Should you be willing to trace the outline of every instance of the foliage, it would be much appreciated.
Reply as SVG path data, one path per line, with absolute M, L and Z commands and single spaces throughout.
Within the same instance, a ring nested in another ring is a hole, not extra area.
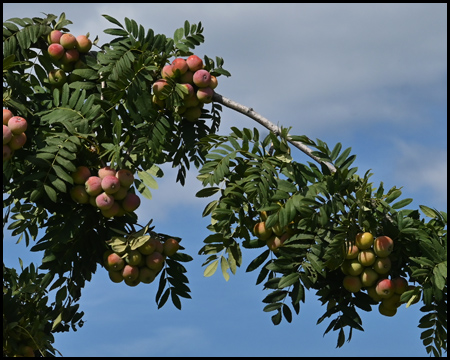
M 59 17 L 49 14 L 42 18 L 12 18 L 3 23 L 3 106 L 28 120 L 27 143 L 3 164 L 4 223 L 20 241 L 24 240 L 31 251 L 43 253 L 42 264 L 37 268 L 32 264 L 17 275 L 16 270 L 4 267 L 4 335 L 3 356 L 18 354 L 20 344 L 25 342 L 34 349 L 35 355 L 55 356 L 52 333 L 81 327 L 83 312 L 78 312 L 82 289 L 103 262 L 103 255 L 110 247 L 122 247 L 124 253 L 137 247 L 151 235 L 166 239 L 171 235 L 155 233 L 155 226 L 140 226 L 134 213 L 107 219 L 94 207 L 74 202 L 69 193 L 74 184 L 71 174 L 81 164 L 95 171 L 104 166 L 130 169 L 136 176 L 134 183 L 135 190 L 149 200 L 164 174 L 158 165 L 170 163 L 179 170 L 175 181 L 183 185 L 192 163 L 197 169 L 204 188 L 197 193 L 198 197 L 220 196 L 206 205 L 203 216 L 211 216 L 210 232 L 198 254 L 205 255 L 205 276 L 212 276 L 220 265 L 225 280 L 242 265 L 243 249 L 260 249 L 267 244 L 253 237 L 252 229 L 263 211 L 268 212 L 267 226 L 291 226 L 294 233 L 276 253 L 266 249 L 252 260 L 246 271 L 259 271 L 257 282 L 270 292 L 264 299 L 264 312 L 274 312 L 272 323 L 292 322 L 293 312 L 299 314 L 306 290 L 314 289 L 322 304 L 331 304 L 318 321 L 334 316 L 325 332 L 338 331 L 338 347 L 345 343 L 345 327 L 350 328 L 346 339 L 351 340 L 352 329 L 363 330 L 358 310 L 371 311 L 374 301 L 364 293 L 353 294 L 341 288 L 343 273 L 338 271 L 344 259 L 343 245 L 361 230 L 389 236 L 396 240 L 394 274 L 407 277 L 419 287 L 403 294 L 402 299 L 410 305 L 422 293 L 422 340 L 429 354 L 441 355 L 446 346 L 447 259 L 446 214 L 422 205 L 420 210 L 432 220 L 425 221 L 418 210 L 404 209 L 412 199 L 397 200 L 402 192 L 395 187 L 385 192 L 382 182 L 376 189 L 369 181 L 370 171 L 360 176 L 350 167 L 356 157 L 339 143 L 331 149 L 321 139 L 314 142 L 305 136 L 288 136 L 316 149 L 314 154 L 337 168 L 333 173 L 324 165 L 298 163 L 291 158 L 287 129 L 261 139 L 258 130 L 232 128 L 229 136 L 219 135 L 221 104 L 212 102 L 209 109 L 203 108 L 201 118 L 194 123 L 182 119 L 178 111 L 183 93 L 173 80 L 166 94 L 168 108 L 162 111 L 152 103 L 152 84 L 161 77 L 161 70 L 173 57 L 188 56 L 204 41 L 202 24 L 184 23 L 171 38 L 148 29 L 127 18 L 121 23 L 109 15 L 102 16 L 115 26 L 104 31 L 115 39 L 99 47 L 97 37 L 93 42 L 96 49 L 80 56 L 86 67 L 71 71 L 76 76 L 59 88 L 49 83 L 48 73 L 59 65 L 47 53 L 47 35 L 54 29 L 69 32 L 70 21 L 62 13 Z M 190 298 L 186 269 L 181 263 L 193 260 L 189 254 L 177 253 L 167 259 L 159 280 L 156 301 L 158 309 L 170 299 L 181 310 L 181 297 Z M 222 58 L 204 56 L 205 68 L 214 76 L 230 76 Z M 49 292 L 55 290 L 55 301 L 47 305 Z

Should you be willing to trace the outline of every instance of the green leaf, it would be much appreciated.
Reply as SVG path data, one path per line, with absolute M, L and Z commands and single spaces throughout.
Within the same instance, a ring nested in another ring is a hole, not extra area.
M 406 198 L 408 199 L 404 199 L 392 205 L 392 208 L 397 209 L 404 207 L 410 204 L 413 200 L 412 198 Z
M 213 275 L 216 271 L 218 266 L 219 260 L 220 259 L 215 260 L 215 261 L 208 265 L 204 271 L 204 275 L 205 277 L 209 277 Z
M 224 256 L 223 257 L 222 255 L 220 260 L 222 273 L 226 281 L 228 281 L 230 277 L 230 276 L 227 272 L 228 268 L 229 270 L 229 266 L 228 262 Z
M 399 190 L 395 190 L 384 200 L 388 203 L 390 203 L 396 199 L 400 196 L 401 196 L 402 192 Z
M 121 27 L 122 29 L 123 27 L 119 21 L 112 17 L 108 15 L 104 14 L 101 15 L 108 20 L 108 21 L 117 25 Z
M 251 262 L 248 266 L 246 270 L 246 272 L 250 272 L 256 269 L 266 260 L 270 253 L 270 250 L 268 249 L 266 250 L 254 259 Z
M 143 181 L 145 185 L 153 189 L 158 189 L 158 184 L 156 181 L 148 172 L 144 171 L 138 171 L 138 177 Z
M 439 217 L 437 212 L 434 210 L 428 207 L 423 205 L 419 205 L 420 208 L 425 215 L 431 218 L 435 218 Z
M 202 189 L 196 193 L 195 197 L 207 197 L 211 196 L 221 190 L 220 189 L 219 187 L 209 187 L 211 188 L 206 188 Z
M 290 273 L 292 274 L 284 275 L 282 276 L 278 284 L 278 288 L 284 288 L 292 285 L 299 281 L 299 274 L 297 273 Z
M 48 185 L 44 185 L 44 189 L 47 194 L 52 201 L 55 202 L 57 201 L 57 194 L 55 190 L 49 186 Z

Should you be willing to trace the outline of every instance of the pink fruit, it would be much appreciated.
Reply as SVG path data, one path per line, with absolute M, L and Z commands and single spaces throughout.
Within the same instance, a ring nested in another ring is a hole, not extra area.
M 198 89 L 196 94 L 199 101 L 203 103 L 211 103 L 213 98 L 214 92 L 210 87 L 203 87 L 205 88 L 200 88 Z
M 102 193 L 96 197 L 96 202 L 95 200 L 97 207 L 101 210 L 105 210 L 109 209 L 113 206 L 114 202 L 114 198 L 110 195 L 104 192 Z
M 137 279 L 139 275 L 139 269 L 137 266 L 126 264 L 122 270 L 122 275 L 125 280 L 127 280 L 132 281 Z
M 10 159 L 12 155 L 13 152 L 8 145 L 3 145 L 3 162 L 4 162 Z
M 120 205 L 116 202 L 114 202 L 112 206 L 108 209 L 105 209 L 101 210 L 102 215 L 105 217 L 109 218 L 117 216 L 120 210 Z
M 50 32 L 47 39 L 50 44 L 54 44 L 55 43 L 59 44 L 61 36 L 62 36 L 62 32 L 58 30 L 54 30 Z
M 377 282 L 375 289 L 377 293 L 381 298 L 386 299 L 392 296 L 395 292 L 395 285 L 393 281 L 389 279 L 382 279 Z
M 161 74 L 163 79 L 174 78 L 175 76 L 174 72 L 173 71 L 172 65 L 170 65 L 168 64 L 163 67 Z
M 5 145 L 9 143 L 13 135 L 10 129 L 7 125 L 3 125 L 3 145 Z
M 85 185 L 85 189 L 89 196 L 94 197 L 94 196 L 98 196 L 103 190 L 101 186 L 102 180 L 97 176 L 91 176 L 86 180 Z
M 116 172 L 117 171 L 108 166 L 102 168 L 98 170 L 98 175 L 102 180 L 105 176 L 110 175 L 115 176 Z
M 126 169 L 121 169 L 116 172 L 116 176 L 118 179 L 122 187 L 128 188 L 133 184 L 134 180 L 134 176 L 132 172 L 130 170 Z
M 187 94 L 184 95 L 184 99 L 191 97 L 195 95 L 195 91 L 193 86 L 192 85 L 188 83 L 183 83 L 185 84 L 180 84 L 187 90 Z
M 211 76 L 210 74 L 207 70 L 201 69 L 195 72 L 193 76 L 193 81 L 195 85 L 201 88 L 210 86 Z
M 203 63 L 202 59 L 195 55 L 190 55 L 186 60 L 187 65 L 188 65 L 190 71 L 194 72 L 203 68 Z
M 88 167 L 84 166 L 78 166 L 74 172 L 70 174 L 75 184 L 85 184 L 86 180 L 87 181 L 91 175 L 91 173 Z
M 151 254 L 146 256 L 145 261 L 148 268 L 158 271 L 162 269 L 165 260 L 164 256 L 160 253 L 158 252 L 154 252 Z
M 10 118 L 12 118 L 14 116 L 12 112 L 11 111 L 7 109 L 3 109 L 3 125 L 7 125 Z
M 120 183 L 118 178 L 112 175 L 108 175 L 102 178 L 101 181 L 101 186 L 103 190 L 106 194 L 113 194 L 118 191 L 120 187 Z
M 408 284 L 407 280 L 404 278 L 400 277 L 397 277 L 392 279 L 393 283 L 394 281 L 395 289 L 395 293 L 400 295 L 407 290 Z
M 67 34 L 63 34 L 60 38 L 60 44 L 66 49 L 75 49 L 77 44 L 77 40 L 76 40 L 75 36 L 69 33 L 65 33 Z
M 62 65 L 63 64 L 67 64 L 74 63 L 79 60 L 79 51 L 76 49 L 69 49 L 68 51 L 67 49 L 61 58 Z
M 373 246 L 376 254 L 376 255 L 380 257 L 385 257 L 389 256 L 392 251 L 393 251 L 394 243 L 392 239 L 387 236 L 380 236 L 375 239 Z
M 12 133 L 15 135 L 25 132 L 27 128 L 27 122 L 23 117 L 17 116 L 15 116 L 8 120 L 8 126 Z
M 122 206 L 126 212 L 132 212 L 136 210 L 140 205 L 141 200 L 140 199 L 136 194 L 132 193 L 128 193 L 126 197 L 122 200 Z
M 80 35 L 76 37 L 77 44 L 76 46 L 77 50 L 81 53 L 88 53 L 92 46 L 92 43 L 90 39 L 85 35 Z
M 161 99 L 163 95 L 162 96 L 162 91 L 165 89 L 170 90 L 170 86 L 166 80 L 164 79 L 159 79 L 154 82 L 152 86 L 153 92 L 157 98 Z
M 172 65 L 172 71 L 175 77 L 179 77 L 181 75 L 185 73 L 189 70 L 189 68 L 185 60 L 181 58 L 177 58 L 173 60 Z
M 89 195 L 87 194 L 83 185 L 75 185 L 70 191 L 70 195 L 72 199 L 73 200 L 78 203 L 82 204 L 86 204 L 89 203 Z
M 25 133 L 22 133 L 18 134 L 13 134 L 13 135 L 7 146 L 8 146 L 12 149 L 10 150 L 17 150 L 23 147 L 26 142 L 27 138 Z
M 65 52 L 65 50 L 63 46 L 58 43 L 52 43 L 54 44 L 50 44 L 48 48 L 48 53 L 50 57 L 54 60 L 58 60 L 61 59 Z
M 124 260 L 121 256 L 116 253 L 111 253 L 107 258 L 107 263 L 106 261 L 107 269 L 113 271 L 118 271 L 123 269 L 125 265 L 125 261 Z

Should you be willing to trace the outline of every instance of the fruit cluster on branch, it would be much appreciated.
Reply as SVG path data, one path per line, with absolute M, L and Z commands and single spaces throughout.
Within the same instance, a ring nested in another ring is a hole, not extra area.
M 140 205 L 140 199 L 134 192 L 130 191 L 132 185 L 134 181 L 134 175 L 129 169 L 122 169 L 116 170 L 107 166 L 98 170 L 98 176 L 92 175 L 90 169 L 85 166 L 78 166 L 76 171 L 71 174 L 75 186 L 70 191 L 71 198 L 76 202 L 82 204 L 89 204 L 100 209 L 102 214 L 107 218 L 123 216 L 127 212 L 134 212 Z
M 179 58 L 175 58 L 172 63 L 164 66 L 161 72 L 162 78 L 154 82 L 152 87 L 153 91 L 152 101 L 161 109 L 170 109 L 170 105 L 165 102 L 171 90 L 174 81 L 175 85 L 179 89 L 182 96 L 182 105 L 176 107 L 176 112 L 188 121 L 195 122 L 201 115 L 204 104 L 211 103 L 214 94 L 214 90 L 218 84 L 217 78 L 204 68 L 203 60 L 196 55 L 190 55 L 187 59 Z
M 3 109 L 3 162 L 8 161 L 13 155 L 14 151 L 19 149 L 23 147 L 26 142 L 27 138 L 25 132 L 28 125 L 27 120 L 19 116 L 15 116 L 11 111 L 7 109 Z
M 50 70 L 48 79 L 50 84 L 55 87 L 61 87 L 65 82 L 79 81 L 83 78 L 71 72 L 75 69 L 83 69 L 87 67 L 80 57 L 80 54 L 87 54 L 92 46 L 92 41 L 85 35 L 80 35 L 76 38 L 73 34 L 67 33 L 63 33 L 59 30 L 53 30 L 48 36 L 47 40 L 49 44 L 47 51 L 49 56 L 53 62 L 59 69 Z M 70 72 L 69 76 L 65 75 Z
M 119 283 L 123 281 L 129 286 L 133 287 L 141 283 L 148 284 L 152 283 L 163 268 L 167 257 L 173 256 L 180 248 L 179 242 L 173 238 L 169 238 L 163 241 L 156 237 L 146 235 L 138 238 L 132 243 L 128 242 L 123 238 L 118 238 L 112 239 L 111 244 L 112 250 L 107 250 L 104 254 L 103 258 L 105 267 L 111 280 L 115 283 Z
M 392 265 L 390 255 L 394 246 L 394 242 L 389 236 L 379 236 L 374 238 L 372 234 L 367 232 L 357 234 L 354 242 L 348 241 L 344 250 L 345 254 L 345 260 L 341 267 L 341 271 L 345 274 L 343 281 L 343 286 L 348 292 L 356 293 L 364 289 L 373 300 L 379 303 L 379 311 L 382 315 L 389 316 L 394 316 L 402 303 L 401 296 L 405 291 L 414 290 L 415 286 L 409 285 L 407 280 L 402 277 L 388 278 Z M 416 303 L 421 298 L 416 295 L 410 303 Z

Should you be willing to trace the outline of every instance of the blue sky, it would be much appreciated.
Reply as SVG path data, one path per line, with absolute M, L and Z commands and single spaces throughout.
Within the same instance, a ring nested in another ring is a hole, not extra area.
M 107 14 L 123 22 L 125 16 L 149 29 L 171 36 L 186 21 L 203 24 L 205 41 L 196 51 L 198 56 L 222 57 L 225 61 L 224 67 L 233 74 L 230 78 L 220 77 L 217 92 L 255 110 L 275 124 L 292 127 L 291 133 L 325 140 L 332 148 L 337 141 L 353 150 L 360 175 L 372 168 L 374 185 L 383 180 L 386 188 L 403 186 L 403 197 L 414 198 L 410 208 L 423 204 L 447 212 L 447 4 L 172 4 L 40 4 L 3 3 L 3 18 L 41 16 L 41 12 L 59 15 L 63 11 L 74 24 L 69 28 L 74 35 L 90 33 L 92 38 L 99 35 L 101 45 L 111 38 L 102 31 L 113 26 L 100 15 Z M 176 171 L 165 165 L 165 174 L 151 200 L 144 199 L 137 212 L 142 225 L 154 218 L 155 231 L 182 237 L 182 244 L 195 260 L 186 264 L 193 300 L 183 300 L 181 312 L 169 303 L 158 311 L 155 302 L 156 284 L 142 285 L 132 288 L 111 282 L 101 267 L 84 290 L 81 302 L 85 324 L 79 331 L 57 335 L 55 346 L 65 356 L 425 356 L 417 325 L 421 314 L 417 307 L 401 308 L 394 318 L 382 317 L 377 310 L 362 314 L 364 332 L 354 331 L 353 341 L 336 350 L 337 333 L 329 333 L 323 337 L 328 321 L 316 326 L 316 321 L 325 311 L 313 293 L 307 293 L 305 303 L 291 324 L 272 325 L 269 313 L 264 313 L 262 300 L 266 295 L 261 286 L 255 286 L 257 272 L 245 273 L 246 266 L 259 253 L 251 250 L 244 251 L 244 264 L 227 283 L 219 273 L 204 279 L 202 264 L 205 259 L 197 254 L 209 232 L 205 229 L 210 220 L 200 216 L 209 199 L 197 199 L 194 195 L 201 188 L 195 171 L 189 172 L 185 188 L 175 183 Z M 18 256 L 26 263 L 40 260 L 42 254 L 30 254 L 23 243 L 16 245 L 9 232 L 4 232 L 3 257 L 6 266 L 18 267 Z M 265 129 L 250 119 L 227 108 L 222 113 L 221 134 L 228 134 L 231 126 Z M 304 162 L 310 159 L 294 148 L 294 160 Z

